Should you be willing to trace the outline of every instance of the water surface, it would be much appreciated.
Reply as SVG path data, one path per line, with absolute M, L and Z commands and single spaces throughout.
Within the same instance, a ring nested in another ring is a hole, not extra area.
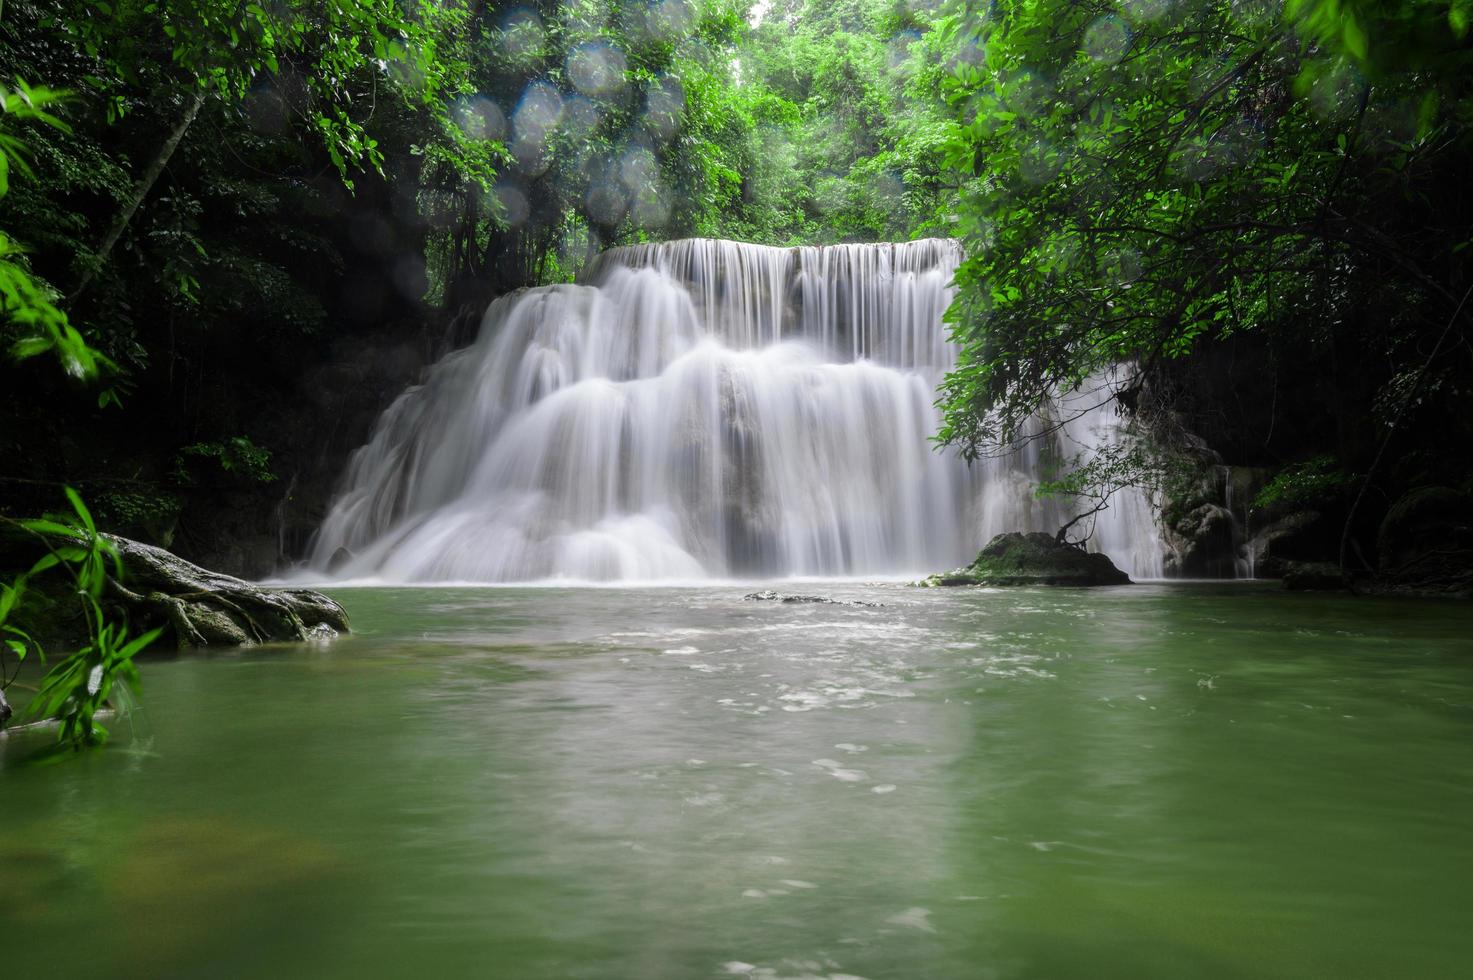
M 780 588 L 883 603 L 880 607 L 747 602 L 737 586 L 672 589 L 341 589 L 359 635 L 329 645 L 188 656 L 145 662 L 145 705 L 109 748 L 50 768 L 17 766 L 39 735 L 0 738 L 0 956 L 7 976 L 672 978 L 1463 977 L 1473 973 L 1473 612 L 1467 605 L 1287 595 L 1251 586 L 1144 585 L 1110 590 L 940 591 L 834 583 Z

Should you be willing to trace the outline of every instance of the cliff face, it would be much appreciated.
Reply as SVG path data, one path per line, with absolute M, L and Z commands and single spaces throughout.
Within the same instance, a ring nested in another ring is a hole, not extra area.
M 1169 548 L 1168 573 L 1188 577 L 1304 577 L 1306 566 L 1329 562 L 1360 587 L 1464 594 L 1473 589 L 1473 415 L 1465 411 L 1461 393 L 1473 371 L 1458 364 L 1434 376 L 1399 379 L 1376 357 L 1348 356 L 1336 345 L 1264 335 L 1242 335 L 1200 347 L 1191 357 L 1157 366 L 1152 379 L 1158 398 L 1173 405 L 1173 423 L 1200 438 L 1199 456 L 1209 476 L 1196 487 L 1165 502 L 1164 521 Z

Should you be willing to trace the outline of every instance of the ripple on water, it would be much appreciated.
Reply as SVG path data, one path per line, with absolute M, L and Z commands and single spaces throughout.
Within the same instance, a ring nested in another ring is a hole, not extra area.
M 930 910 L 922 907 L 912 907 L 886 919 L 887 923 L 915 929 L 925 932 L 934 933 L 938 930 L 929 922 Z
M 722 965 L 723 971 L 728 975 L 758 978 L 765 980 L 866 980 L 866 978 L 853 974 L 832 971 L 839 966 L 835 961 L 826 958 L 822 960 L 785 960 L 781 962 L 782 973 L 777 967 L 764 967 L 742 961 L 728 961 Z M 799 972 L 790 973 L 791 969 Z
M 813 765 L 824 770 L 837 779 L 847 782 L 855 782 L 862 781 L 867 778 L 865 772 L 861 770 L 844 768 L 839 762 L 829 759 L 813 760 Z
M 878 686 L 869 686 L 838 681 L 822 684 L 816 688 L 794 689 L 787 685 L 780 685 L 777 700 L 783 702 L 784 711 L 808 711 L 817 708 L 839 707 L 844 708 L 869 707 L 878 703 L 877 698 L 898 699 L 915 698 L 915 692 L 904 688 L 904 678 L 875 671 L 866 673 L 866 679 Z

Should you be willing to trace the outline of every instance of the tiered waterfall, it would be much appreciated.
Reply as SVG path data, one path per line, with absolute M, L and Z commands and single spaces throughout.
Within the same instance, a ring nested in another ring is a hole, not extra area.
M 444 358 L 385 412 L 367 445 L 355 452 L 340 492 L 315 541 L 312 565 L 341 577 L 396 581 L 675 580 L 735 577 L 904 575 L 965 564 L 995 532 L 1055 528 L 1067 517 L 1063 503 L 1034 497 L 1043 452 L 1066 457 L 1124 437 L 1110 407 L 1079 415 L 1090 393 L 1067 396 L 1050 414 L 1069 420 L 1053 435 L 1006 457 L 968 464 L 934 446 L 936 385 L 956 356 L 942 323 L 960 250 L 948 240 L 785 249 L 705 239 L 616 248 L 598 257 L 580 283 L 519 291 L 491 304 L 475 343 Z M 1160 546 L 1150 508 L 1139 493 L 1125 492 L 1100 517 L 1091 543 L 1137 577 L 1160 575 Z

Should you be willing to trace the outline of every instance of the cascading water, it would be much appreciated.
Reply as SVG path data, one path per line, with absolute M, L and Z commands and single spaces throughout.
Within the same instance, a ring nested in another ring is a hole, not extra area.
M 1068 517 L 1063 504 L 1033 496 L 1044 450 L 1068 455 L 1124 438 L 1113 410 L 1082 411 L 1089 394 L 1076 393 L 1052 408 L 1063 423 L 1049 439 L 970 466 L 930 442 L 940 420 L 933 406 L 935 387 L 956 356 L 942 322 L 960 252 L 945 240 L 785 249 L 722 241 L 689 240 L 612 249 L 595 260 L 580 284 L 530 288 L 492 303 L 475 344 L 445 357 L 383 414 L 369 443 L 354 454 L 341 492 L 316 538 L 311 564 L 345 577 L 408 581 L 650 580 L 719 577 L 899 575 L 964 564 L 996 532 L 1023 529 L 1054 530 Z M 1100 517 L 1091 543 L 1137 577 L 1160 576 L 1161 550 L 1151 509 L 1140 493 L 1125 492 Z

